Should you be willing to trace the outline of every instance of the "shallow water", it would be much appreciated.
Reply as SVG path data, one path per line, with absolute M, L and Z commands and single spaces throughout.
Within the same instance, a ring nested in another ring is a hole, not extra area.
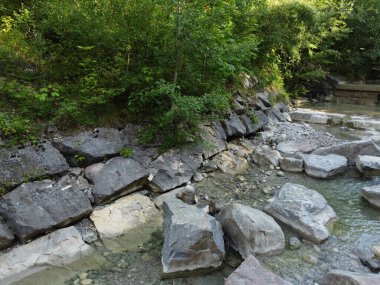
M 332 113 L 338 113 L 350 115 L 369 116 L 369 117 L 380 118 L 380 105 L 369 105 L 371 106 L 364 105 L 346 104 L 342 104 L 327 102 L 321 102 L 313 103 L 306 101 L 301 101 L 297 107 L 298 108 L 305 108 Z

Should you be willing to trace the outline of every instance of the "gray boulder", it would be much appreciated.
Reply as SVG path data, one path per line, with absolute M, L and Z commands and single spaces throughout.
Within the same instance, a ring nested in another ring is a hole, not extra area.
M 254 112 L 256 119 L 254 126 L 256 130 L 260 130 L 261 129 L 269 123 L 268 117 L 266 115 L 263 111 L 259 110 L 258 111 L 254 111 Z
M 292 285 L 291 283 L 281 278 L 262 266 L 259 262 L 253 255 L 249 255 L 245 260 L 227 279 L 223 285 Z
M 74 166 L 81 165 L 89 165 L 100 161 L 107 157 L 111 157 L 117 155 L 124 145 L 120 133 L 117 129 L 109 128 L 100 128 L 92 131 L 81 133 L 77 135 L 56 139 L 53 143 L 56 148 L 65 156 L 70 164 Z
M 333 270 L 327 274 L 323 282 L 324 285 L 373 285 L 380 284 L 380 275 L 378 274 L 373 274 L 361 272 L 354 272 L 338 270 Z
M 50 231 L 55 228 L 63 227 L 81 219 L 89 215 L 92 209 L 89 199 L 78 189 L 77 185 L 73 184 L 68 185 L 62 188 L 59 183 L 49 180 L 45 180 L 37 182 L 24 183 L 11 192 L 5 195 L 0 198 L 0 215 L 4 218 L 8 225 L 14 232 L 19 239 L 24 243 L 33 238 L 39 235 Z
M 25 245 L 19 246 L 4 254 L 0 255 L 0 283 L 3 285 L 20 284 L 17 282 L 23 280 L 22 284 L 41 284 L 41 279 L 38 278 L 38 274 L 43 274 L 46 281 L 50 280 L 50 284 L 62 284 L 73 275 L 82 270 L 86 270 L 100 266 L 105 263 L 105 259 L 100 256 L 91 246 L 86 244 L 82 239 L 80 233 L 73 227 L 61 229 L 33 241 Z M 77 264 L 80 259 L 86 259 L 87 268 L 82 264 Z M 64 274 L 57 274 L 56 268 L 65 268 Z M 39 282 L 33 279 L 37 274 L 36 278 Z
M 281 142 L 277 144 L 277 150 L 286 155 L 293 155 L 299 153 L 309 153 L 316 149 L 316 147 L 315 143 L 309 140 L 304 140 L 302 141 L 291 141 Z
M 245 135 L 247 131 L 246 127 L 244 125 L 237 114 L 233 112 L 232 112 L 228 115 L 228 119 L 227 119 L 222 122 L 226 134 L 228 138 L 233 137 L 240 137 Z
M 13 234 L 10 230 L 8 226 L 3 222 L 1 218 L 0 219 L 0 250 L 4 249 L 10 246 L 12 243 L 14 239 L 14 235 Z
M 163 208 L 165 216 L 164 231 L 164 243 L 162 251 L 162 276 L 166 278 L 171 277 L 195 274 L 196 273 L 203 273 L 218 269 L 222 264 L 225 254 L 222 228 L 219 222 L 214 218 L 195 206 L 185 204 L 180 199 L 172 199 L 163 203 Z
M 380 176 L 380 157 L 364 155 L 358 155 L 356 161 L 356 165 L 358 169 L 363 175 L 368 176 Z
M 320 148 L 314 151 L 313 154 L 321 155 L 334 154 L 345 156 L 348 160 L 348 166 L 352 166 L 356 165 L 356 159 L 358 155 L 380 156 L 380 148 L 371 140 L 358 140 L 360 141 L 355 141 L 331 146 L 331 147 Z
M 272 165 L 276 167 L 280 164 L 281 155 L 277 150 L 273 150 L 268 148 L 257 149 L 253 156 L 253 158 L 254 162 L 262 166 L 268 166 Z
M 257 99 L 261 101 L 266 107 L 271 107 L 272 105 L 270 101 L 270 94 L 266 91 L 257 93 L 256 94 Z
M 176 198 L 176 197 L 184 195 L 195 196 L 196 190 L 195 192 L 195 188 L 190 185 L 186 185 L 188 186 L 181 187 L 167 192 L 156 197 L 153 201 L 156 207 L 157 207 L 162 210 L 163 204 L 165 201 L 169 201 Z
M 235 203 L 223 208 L 217 216 L 218 221 L 222 224 L 223 230 L 230 245 L 241 254 L 244 259 L 250 255 L 273 255 L 281 252 L 285 246 L 285 237 L 279 225 L 274 220 L 274 219 L 263 212 L 253 208 L 236 203 Z
M 171 150 L 163 154 L 153 161 L 150 167 L 157 170 L 157 171 L 152 181 L 152 186 L 156 191 L 163 192 L 176 188 L 185 184 L 190 181 L 194 174 L 200 166 L 202 161 L 202 151 L 190 145 L 190 146 L 175 150 Z
M 268 108 L 267 113 L 269 118 L 273 117 L 276 118 L 279 122 L 283 122 L 287 121 L 285 116 L 284 115 L 278 108 L 274 107 L 269 109 Z
M 289 157 L 285 157 L 285 158 L 280 159 L 280 166 L 282 170 L 289 172 L 299 173 L 303 172 L 303 160 L 301 159 L 293 158 Z
M 201 134 L 202 142 L 200 146 L 200 152 L 203 152 L 204 159 L 207 159 L 227 149 L 226 135 L 225 134 L 220 122 L 215 122 L 210 126 L 206 125 L 202 127 L 202 132 Z
M 364 265 L 368 267 L 371 271 L 376 273 L 380 272 L 380 255 L 379 251 L 380 245 L 380 236 L 376 235 L 363 234 L 357 241 L 355 244 L 353 252 L 360 260 Z
M 244 135 L 251 135 L 258 131 L 257 126 L 255 126 L 251 119 L 247 114 L 244 114 L 239 117 L 241 122 L 242 122 L 246 129 L 246 134 Z
M 149 173 L 143 166 L 136 161 L 130 158 L 116 157 L 104 163 L 99 163 L 91 165 L 85 169 L 85 175 L 93 184 L 93 194 L 96 205 L 135 191 L 141 188 L 146 184 L 147 184 Z
M 0 187 L 9 188 L 20 184 L 26 181 L 37 179 L 43 177 L 57 175 L 61 174 L 69 170 L 69 166 L 61 153 L 48 142 L 44 142 L 34 146 L 29 146 L 19 149 L 14 149 L 8 150 L 4 149 L 0 150 Z
M 288 225 L 299 234 L 306 239 L 317 243 L 321 243 L 328 238 L 333 228 L 333 224 L 338 219 L 334 211 L 327 203 L 323 196 L 317 192 L 301 185 L 286 183 L 276 195 L 270 203 L 265 207 L 265 211 L 271 215 L 276 219 Z
M 366 187 L 362 188 L 361 193 L 362 197 L 367 200 L 370 204 L 378 208 L 380 208 L 380 185 L 374 185 L 376 186 Z
M 339 155 L 331 154 L 325 156 L 319 155 L 312 154 L 308 155 L 302 155 L 305 167 L 305 171 L 308 175 L 316 178 L 320 178 L 325 179 L 330 178 L 338 174 L 345 172 L 347 168 L 347 159 L 343 156 Z

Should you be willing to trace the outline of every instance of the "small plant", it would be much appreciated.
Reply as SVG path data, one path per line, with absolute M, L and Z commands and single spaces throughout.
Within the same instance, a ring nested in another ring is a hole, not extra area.
M 79 164 L 81 164 L 83 161 L 84 163 L 85 157 L 82 155 L 77 154 L 74 156 L 74 160 Z
M 124 158 L 128 158 L 132 156 L 133 152 L 133 150 L 132 149 L 128 147 L 125 147 L 121 149 L 119 153 L 121 157 L 122 155 Z

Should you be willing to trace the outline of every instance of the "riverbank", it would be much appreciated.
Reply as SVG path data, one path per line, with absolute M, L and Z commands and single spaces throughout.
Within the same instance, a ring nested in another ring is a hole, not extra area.
M 121 131 L 101 129 L 92 133 L 80 134 L 76 137 L 60 138 L 53 143 L 71 166 L 66 169 L 70 173 L 56 180 L 28 183 L 18 186 L 0 199 L 4 209 L 1 215 L 21 242 L 33 241 L 24 245 L 19 244 L 4 251 L 0 258 L 4 284 L 32 284 L 33 280 L 38 280 L 39 284 L 51 284 L 47 272 L 52 272 L 64 265 L 66 271 L 61 281 L 71 284 L 173 284 L 171 279 L 160 281 L 161 222 L 164 217 L 168 223 L 168 212 L 163 216 L 159 210 L 165 202 L 170 207 L 172 198 L 195 214 L 201 208 L 199 219 L 205 218 L 217 223 L 213 217 L 226 205 L 233 203 L 241 203 L 261 210 L 276 197 L 286 182 L 301 184 L 322 194 L 335 211 L 338 219 L 335 229 L 321 246 L 311 242 L 301 234 L 280 223 L 285 235 L 286 247 L 284 253 L 271 257 L 259 256 L 259 260 L 283 278 L 294 284 L 313 284 L 322 280 L 327 272 L 334 269 L 353 270 L 359 272 L 369 272 L 368 268 L 362 265 L 358 256 L 350 252 L 356 240 L 348 240 L 344 236 L 369 228 L 370 236 L 379 236 L 378 212 L 360 200 L 359 188 L 376 184 L 377 179 L 363 179 L 361 173 L 353 167 L 348 167 L 354 155 L 379 155 L 378 148 L 370 141 L 350 143 L 357 147 L 341 148 L 346 150 L 346 167 L 339 166 L 335 169 L 318 169 L 318 173 L 338 175 L 344 170 L 345 174 L 331 180 L 318 180 L 294 172 L 303 172 L 307 164 L 304 155 L 348 143 L 304 124 L 286 122 L 289 118 L 285 105 L 263 106 L 266 100 L 258 95 L 258 101 L 262 107 L 255 111 L 259 120 L 249 125 L 244 109 L 236 109 L 223 122 L 205 126 L 208 145 L 193 145 L 158 155 L 156 146 L 141 147 L 135 144 L 133 133 L 136 127 L 130 126 Z M 227 248 L 221 250 L 220 264 L 213 269 L 220 268 L 227 250 L 225 268 L 205 277 L 195 277 L 196 272 L 186 272 L 193 276 L 175 281 L 184 284 L 221 284 L 240 263 L 241 259 Z M 78 241 L 78 246 L 73 245 L 68 252 L 61 252 L 63 232 Z M 38 242 L 43 239 L 56 241 L 50 251 L 41 252 Z M 362 215 L 346 215 L 355 208 L 346 208 L 348 201 L 356 204 Z M 57 205 L 58 193 L 67 191 L 61 200 L 70 203 L 61 208 Z M 20 251 L 32 256 L 46 256 L 41 262 L 20 256 Z M 120 151 L 128 146 L 132 151 L 130 158 L 117 156 Z M 295 237 L 300 244 L 297 250 L 290 251 L 288 245 Z M 342 199 L 336 199 L 342 188 L 351 188 Z M 21 221 L 28 218 L 33 228 L 24 229 Z M 26 197 L 33 206 L 29 212 L 22 202 Z M 35 207 L 43 208 L 38 217 L 32 215 Z M 331 250 L 343 259 L 329 258 L 328 254 Z M 87 266 L 81 266 L 86 260 L 80 259 L 82 255 L 89 256 Z M 190 261 L 202 268 L 194 255 Z M 62 257 L 69 253 L 71 258 L 56 259 L 57 254 Z M 79 225 L 75 222 L 85 217 L 90 217 Z M 173 231 L 169 238 L 181 237 Z M 105 162 L 96 162 L 112 156 L 116 156 Z M 141 277 L 146 269 L 150 272 L 145 278 Z M 30 275 L 25 281 L 15 279 Z M 315 269 L 305 275 L 301 271 Z M 185 204 L 177 198 L 198 207 Z M 85 158 L 78 162 L 77 155 Z M 19 161 L 23 155 L 15 155 Z M 89 261 L 94 255 L 96 262 Z M 71 224 L 76 227 L 63 228 Z M 187 234 L 193 234 L 190 227 Z M 126 276 L 131 279 L 125 283 Z M 353 173 L 359 178 L 352 178 Z M 45 237 L 38 237 L 47 232 Z M 81 201 L 82 206 L 75 205 Z M 353 224 L 345 224 L 352 220 Z

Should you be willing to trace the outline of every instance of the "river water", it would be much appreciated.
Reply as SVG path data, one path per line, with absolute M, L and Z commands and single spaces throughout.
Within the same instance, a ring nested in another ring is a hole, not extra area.
M 226 204 L 236 202 L 262 209 L 273 195 L 286 182 L 298 183 L 315 190 L 322 194 L 335 211 L 339 219 L 335 226 L 333 234 L 325 243 L 318 246 L 303 240 L 299 249 L 291 249 L 288 244 L 289 238 L 297 236 L 285 226 L 281 225 L 285 233 L 287 244 L 286 248 L 282 254 L 270 257 L 259 257 L 260 261 L 277 274 L 296 285 L 312 285 L 321 284 L 324 275 L 329 271 L 335 269 L 368 272 L 353 253 L 357 242 L 364 234 L 373 237 L 380 237 L 380 212 L 371 207 L 360 197 L 360 188 L 380 183 L 380 178 L 364 179 L 355 171 L 351 171 L 343 175 L 330 180 L 318 180 L 302 174 L 285 173 L 285 177 L 278 177 L 275 170 L 263 169 L 253 165 L 246 172 L 236 175 L 214 173 L 199 183 L 196 188 L 199 196 L 222 201 Z M 138 284 L 157 285 L 220 285 L 224 283 L 224 278 L 228 276 L 241 261 L 239 256 L 229 249 L 225 268 L 208 275 L 198 277 L 160 280 L 161 262 L 161 248 L 163 240 L 162 233 L 157 233 L 150 242 L 137 248 L 126 248 L 123 252 L 115 253 L 108 250 L 100 243 L 96 244 L 98 255 L 106 261 L 101 265 L 87 271 L 78 266 L 78 270 L 64 271 L 64 276 L 61 281 L 52 283 L 51 275 L 62 274 L 62 269 L 52 269 L 49 274 L 41 274 L 35 278 L 31 278 L 18 284 L 23 285 L 35 284 L 44 285 L 61 284 L 70 285 L 87 284 L 110 285 L 134 285 Z M 349 139 L 354 139 L 362 134 L 349 136 L 346 130 L 322 126 L 316 126 L 323 130 L 330 130 L 336 135 Z M 341 106 L 325 105 L 313 105 L 314 109 L 342 113 Z M 351 114 L 368 114 L 365 107 L 345 108 L 344 112 Z M 379 107 L 373 107 L 370 112 L 375 117 L 380 117 L 380 111 Z

